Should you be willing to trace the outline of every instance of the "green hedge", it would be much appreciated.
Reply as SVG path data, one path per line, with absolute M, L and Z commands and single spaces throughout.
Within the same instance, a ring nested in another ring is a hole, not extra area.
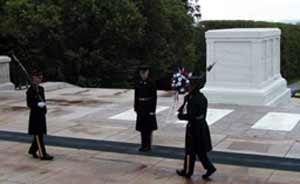
M 236 28 L 277 28 L 281 29 L 282 33 L 281 38 L 281 72 L 283 76 L 289 81 L 287 82 L 292 82 L 300 79 L 300 25 L 294 25 L 281 23 L 277 23 L 256 21 L 202 21 L 200 25 L 196 28 L 197 30 L 197 34 L 198 40 L 196 44 L 199 51 L 198 56 L 204 59 L 206 50 L 205 39 L 205 35 L 204 35 L 207 30 L 215 29 Z

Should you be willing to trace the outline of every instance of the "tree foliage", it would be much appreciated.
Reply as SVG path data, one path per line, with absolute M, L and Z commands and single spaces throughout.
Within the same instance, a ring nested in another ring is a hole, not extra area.
M 192 17 L 188 15 L 184 3 L 180 0 L 98 0 L 76 0 L 72 1 L 62 0 L 0 0 L 0 54 L 7 54 L 12 48 L 28 69 L 37 66 L 41 67 L 47 75 L 48 80 L 62 80 L 79 85 L 93 87 L 130 87 L 135 74 L 136 67 L 143 62 L 152 65 L 154 78 L 159 79 L 163 77 L 162 73 L 170 73 L 175 66 L 184 65 L 192 66 L 196 60 L 195 47 L 192 41 L 194 36 L 194 30 Z M 12 71 L 13 75 L 17 72 Z

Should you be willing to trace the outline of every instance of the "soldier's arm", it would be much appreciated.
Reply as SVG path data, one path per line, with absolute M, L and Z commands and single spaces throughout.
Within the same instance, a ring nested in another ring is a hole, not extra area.
M 189 120 L 189 118 L 188 114 L 179 113 L 177 116 L 179 120 Z

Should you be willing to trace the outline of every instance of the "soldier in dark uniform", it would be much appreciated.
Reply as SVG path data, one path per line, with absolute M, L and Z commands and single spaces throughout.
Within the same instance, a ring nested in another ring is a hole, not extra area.
M 207 171 L 202 177 L 203 179 L 207 179 L 217 170 L 212 163 L 208 158 L 207 153 L 212 150 L 212 147 L 210 133 L 208 125 L 206 121 L 206 116 L 208 103 L 206 98 L 203 93 L 200 92 L 200 89 L 204 87 L 205 83 L 205 78 L 202 74 L 201 78 L 199 75 L 198 77 L 194 76 L 190 79 L 191 84 L 189 87 L 189 93 L 185 96 L 184 103 L 179 109 L 178 118 L 181 120 L 187 120 L 188 122 L 186 129 L 185 151 L 184 168 L 180 170 L 176 170 L 177 174 L 184 177 L 189 178 L 192 176 L 194 169 L 196 158 L 197 155 L 203 166 Z M 186 104 L 187 113 L 182 112 Z
M 157 129 L 157 122 L 155 112 L 156 112 L 157 98 L 157 93 L 156 88 L 154 82 L 149 79 L 149 67 L 147 66 L 140 66 L 139 69 L 139 75 L 140 79 L 137 83 L 135 87 L 134 104 L 134 109 L 137 114 L 136 126 L 136 130 L 140 132 L 141 134 L 141 146 L 138 151 L 144 151 L 142 152 L 150 151 L 151 149 L 152 136 L 152 132 Z
M 43 76 L 41 72 L 35 69 L 32 73 L 32 83 L 30 87 L 26 93 L 27 97 L 27 105 L 30 109 L 29 124 L 28 134 L 33 135 L 33 140 L 30 148 L 28 153 L 32 155 L 33 158 L 39 158 L 42 160 L 51 160 L 54 158 L 48 154 L 47 155 L 46 149 L 44 143 L 44 136 L 47 132 L 46 121 L 46 116 L 47 110 L 45 97 L 44 92 L 44 88 L 38 85 L 42 82 Z

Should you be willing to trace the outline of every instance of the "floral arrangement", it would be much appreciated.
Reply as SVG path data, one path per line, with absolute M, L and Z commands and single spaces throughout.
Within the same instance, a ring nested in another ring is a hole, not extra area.
M 176 91 L 177 94 L 182 94 L 186 93 L 188 87 L 190 83 L 189 79 L 192 75 L 192 73 L 188 71 L 183 68 L 180 68 L 177 72 L 173 74 L 172 81 L 172 85 L 171 83 L 172 88 Z

